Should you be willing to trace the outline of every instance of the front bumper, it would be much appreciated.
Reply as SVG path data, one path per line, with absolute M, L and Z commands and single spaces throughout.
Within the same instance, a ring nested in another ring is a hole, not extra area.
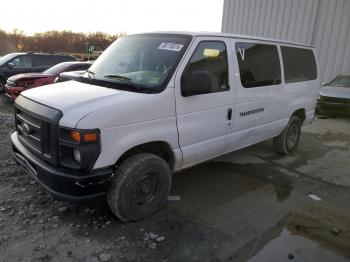
M 334 102 L 317 101 L 317 112 L 320 114 L 335 113 L 337 114 L 350 115 L 350 104 L 348 103 L 344 103 L 338 102 L 340 103 Z
M 28 150 L 18 139 L 16 131 L 11 136 L 14 160 L 29 174 L 38 182 L 56 199 L 71 202 L 78 202 L 93 199 L 104 195 L 111 178 L 113 171 L 111 168 L 106 168 L 94 170 L 87 174 L 80 171 L 65 169 L 50 164 L 39 158 Z

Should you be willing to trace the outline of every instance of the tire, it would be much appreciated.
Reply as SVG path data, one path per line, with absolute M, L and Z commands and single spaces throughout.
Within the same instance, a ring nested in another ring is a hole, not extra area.
M 107 191 L 107 201 L 111 210 L 120 220 L 125 222 L 136 221 L 143 219 L 152 215 L 166 204 L 171 186 L 171 172 L 168 164 L 162 158 L 150 153 L 139 153 L 128 158 L 118 167 L 109 187 Z
M 277 152 L 278 153 L 284 155 L 289 155 L 293 153 L 297 147 L 300 139 L 301 131 L 301 122 L 300 118 L 294 115 L 291 117 L 287 126 L 281 134 L 273 139 L 273 141 L 274 147 Z

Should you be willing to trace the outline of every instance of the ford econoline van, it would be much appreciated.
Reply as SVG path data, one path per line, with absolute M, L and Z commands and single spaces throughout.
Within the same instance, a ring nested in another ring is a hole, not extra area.
M 321 85 L 317 64 L 313 48 L 307 46 L 267 39 L 219 33 L 187 33 L 153 33 L 132 35 L 118 39 L 101 55 L 84 75 L 78 75 L 70 81 L 56 84 L 57 88 L 40 87 L 21 93 L 15 102 L 15 122 L 16 130 L 11 137 L 13 147 L 14 159 L 48 191 L 56 198 L 68 201 L 83 201 L 104 195 L 113 213 L 123 221 L 135 221 L 151 215 L 165 205 L 171 186 L 171 174 L 213 158 L 271 138 L 279 154 L 291 154 L 297 147 L 301 132 L 301 126 L 313 120 L 318 92 Z

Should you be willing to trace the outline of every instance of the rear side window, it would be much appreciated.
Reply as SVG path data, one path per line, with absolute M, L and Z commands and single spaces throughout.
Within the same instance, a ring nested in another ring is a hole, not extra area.
M 299 82 L 304 81 L 315 80 L 317 77 L 317 69 L 316 62 L 313 51 L 309 49 L 298 48 L 292 47 L 281 47 L 281 49 L 284 66 L 285 82 L 288 83 Z
M 210 77 L 211 83 L 211 91 L 210 93 L 229 90 L 228 77 L 228 65 L 226 45 L 222 42 L 216 41 L 201 41 L 192 56 L 186 69 L 186 74 L 198 71 L 204 71 L 208 72 Z
M 256 87 L 265 86 L 276 85 L 281 83 L 281 73 L 280 62 L 278 53 L 277 46 L 273 45 L 259 44 L 256 43 L 238 42 L 235 46 L 238 63 L 240 72 L 240 76 L 241 82 L 243 87 L 248 88 L 252 88 Z
M 33 67 L 49 67 L 55 65 L 55 63 L 54 56 L 52 55 L 35 54 L 32 56 L 33 62 L 32 61 Z

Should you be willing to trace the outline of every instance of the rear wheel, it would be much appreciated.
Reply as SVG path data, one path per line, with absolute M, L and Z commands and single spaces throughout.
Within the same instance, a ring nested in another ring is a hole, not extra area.
M 118 218 L 125 222 L 141 220 L 142 219 L 152 215 L 166 204 L 171 185 L 171 172 L 167 163 L 161 158 L 153 154 L 147 153 L 140 153 L 127 158 L 117 169 L 115 175 L 107 192 L 107 200 L 111 210 Z
M 288 155 L 292 153 L 297 147 L 300 139 L 301 131 L 301 122 L 300 118 L 294 115 L 290 118 L 290 119 L 288 124 L 284 131 L 278 136 L 273 139 L 274 147 L 276 151 L 280 154 L 284 155 Z

